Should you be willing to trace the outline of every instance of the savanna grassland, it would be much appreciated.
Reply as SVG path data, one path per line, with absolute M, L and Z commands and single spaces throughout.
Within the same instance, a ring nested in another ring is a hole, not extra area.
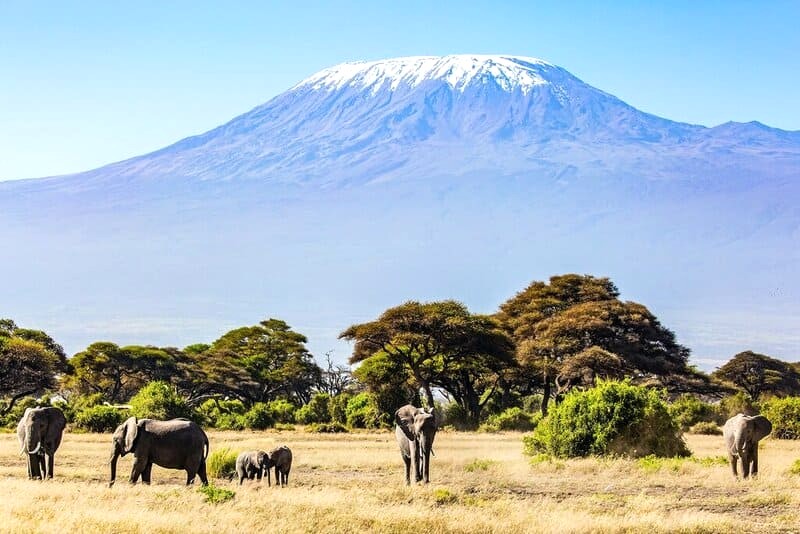
M 493 434 L 440 432 L 437 436 L 430 486 L 405 487 L 393 433 L 385 432 L 320 435 L 297 430 L 285 432 L 209 432 L 212 450 L 224 447 L 242 450 L 288 444 L 296 456 L 287 489 L 251 482 L 239 488 L 233 481 L 215 480 L 213 484 L 236 492 L 234 499 L 218 504 L 209 503 L 196 487 L 184 487 L 184 473 L 154 467 L 152 486 L 132 486 L 121 480 L 111 490 L 107 485 L 110 435 L 67 433 L 58 455 L 54 481 L 27 481 L 15 434 L 0 434 L 0 532 L 234 532 L 261 531 L 290 532 L 572 532 L 645 531 L 724 532 L 800 532 L 800 475 L 790 474 L 791 466 L 800 455 L 800 441 L 762 440 L 760 479 L 735 482 L 722 458 L 721 436 L 686 436 L 695 459 L 679 460 L 584 459 L 563 461 L 524 457 L 519 433 Z M 125 476 L 131 465 L 130 455 L 120 462 L 120 473 Z

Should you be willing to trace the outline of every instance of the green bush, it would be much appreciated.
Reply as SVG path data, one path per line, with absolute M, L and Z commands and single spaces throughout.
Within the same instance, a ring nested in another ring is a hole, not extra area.
M 717 424 L 713 422 L 702 421 L 697 423 L 690 427 L 688 431 L 693 434 L 712 435 L 722 435 L 722 430 Z
M 274 420 L 269 406 L 264 403 L 256 403 L 242 416 L 242 421 L 245 427 L 254 430 L 264 430 L 274 425 Z
M 24 397 L 16 402 L 10 411 L 0 419 L 0 424 L 5 427 L 12 429 L 16 428 L 24 413 L 27 408 L 33 408 L 38 406 L 37 400 L 32 397 Z
M 120 410 L 110 406 L 96 405 L 84 409 L 77 413 L 74 419 L 74 423 L 76 427 L 86 431 L 99 433 L 106 432 L 112 432 L 128 416 Z
M 739 413 L 747 415 L 755 415 L 759 413 L 759 409 L 749 396 L 743 392 L 738 392 L 733 395 L 723 398 L 720 402 L 717 408 L 721 422 L 723 422 Z
M 527 413 L 518 407 L 505 409 L 502 413 L 490 416 L 479 428 L 480 431 L 487 432 L 497 432 L 507 430 L 529 431 L 533 430 L 541 418 L 540 414 L 535 414 Z
M 534 413 L 540 413 L 543 399 L 543 395 L 539 394 L 531 394 L 533 395 L 528 395 L 521 398 L 521 407 L 525 412 L 533 414 Z
M 178 418 L 190 418 L 193 414 L 185 399 L 179 395 L 175 388 L 169 384 L 159 381 L 155 381 L 147 384 L 130 400 L 131 414 L 139 418 L 149 418 L 163 420 Z
M 470 430 L 474 429 L 474 425 L 470 422 L 466 412 L 460 404 L 452 402 L 443 406 L 443 420 L 440 426 L 450 426 L 459 431 Z
M 635 386 L 628 381 L 599 381 L 595 387 L 584 391 L 575 390 L 566 395 L 562 402 L 552 408 L 548 416 L 540 422 L 532 433 L 523 438 L 525 452 L 530 455 L 544 452 L 556 457 L 578 457 L 592 455 L 624 455 L 638 457 L 653 455 L 662 457 L 685 456 L 690 454 L 680 434 L 680 429 L 669 413 L 661 392 L 643 387 Z
M 205 501 L 211 504 L 219 504 L 235 498 L 235 492 L 224 488 L 220 488 L 210 484 L 209 485 L 200 487 L 198 491 L 205 496 Z
M 295 423 L 295 413 L 297 409 L 297 406 L 287 400 L 281 399 L 271 401 L 267 404 L 272 418 L 277 423 Z
M 274 425 L 274 429 L 278 431 L 294 431 L 295 429 L 296 428 L 292 425 L 287 423 L 277 423 Z
M 676 421 L 682 430 L 686 431 L 691 427 L 701 422 L 719 422 L 719 415 L 714 405 L 704 402 L 689 394 L 684 394 L 679 397 L 669 405 L 669 412 Z
M 374 398 L 370 393 L 364 392 L 351 398 L 346 406 L 346 421 L 347 425 L 353 428 L 379 428 L 381 425 L 381 414 Z
M 776 438 L 781 439 L 800 439 L 800 397 L 788 397 L 784 398 L 774 398 L 767 401 L 762 404 L 762 414 L 772 423 L 773 429 L 771 435 Z
M 202 403 L 196 410 L 196 416 L 203 425 L 221 430 L 242 430 L 245 426 L 243 417 L 247 410 L 244 404 L 238 400 L 225 400 L 209 399 Z
M 347 404 L 353 397 L 352 393 L 343 392 L 338 395 L 331 397 L 329 404 L 330 420 L 333 422 L 341 424 L 347 424 Z
M 207 473 L 209 477 L 216 478 L 230 478 L 235 475 L 235 465 L 238 454 L 228 447 L 226 447 L 210 453 L 206 461 Z
M 348 428 L 338 423 L 313 423 L 306 426 L 306 431 L 310 432 L 321 433 L 348 433 Z
M 311 399 L 309 403 L 299 408 L 295 413 L 296 422 L 303 424 L 320 423 L 326 423 L 330 422 L 330 413 L 329 409 L 330 395 L 325 393 L 316 393 Z

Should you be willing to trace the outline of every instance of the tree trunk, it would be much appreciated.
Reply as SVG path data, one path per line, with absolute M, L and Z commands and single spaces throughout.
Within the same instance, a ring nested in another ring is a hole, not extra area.
M 541 411 L 543 416 L 547 416 L 548 412 L 548 404 L 550 399 L 551 391 L 551 385 L 547 377 L 544 382 L 543 391 L 543 396 L 541 406 Z

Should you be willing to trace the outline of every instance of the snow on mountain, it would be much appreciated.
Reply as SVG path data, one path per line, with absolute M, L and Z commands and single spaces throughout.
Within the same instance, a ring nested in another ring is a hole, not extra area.
M 746 348 L 790 358 L 800 354 L 800 341 L 789 333 L 800 327 L 800 246 L 800 133 L 773 129 L 758 123 L 728 123 L 711 128 L 668 120 L 638 110 L 545 61 L 517 56 L 458 55 L 346 63 L 316 73 L 269 101 L 219 127 L 145 155 L 75 175 L 0 183 L 0 242 L 14 257 L 0 266 L 2 311 L 22 323 L 49 329 L 72 351 L 95 339 L 172 344 L 212 340 L 222 329 L 278 315 L 307 334 L 316 353 L 337 347 L 339 361 L 347 354 L 335 337 L 348 323 L 369 319 L 387 307 L 409 299 L 458 298 L 487 313 L 531 280 L 566 271 L 612 276 L 626 297 L 647 303 L 701 359 L 723 359 Z

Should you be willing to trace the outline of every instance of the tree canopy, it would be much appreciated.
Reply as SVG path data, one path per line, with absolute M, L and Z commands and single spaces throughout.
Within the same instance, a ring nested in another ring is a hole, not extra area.
M 711 374 L 715 377 L 730 382 L 747 393 L 753 401 L 757 401 L 761 395 L 767 393 L 778 396 L 800 395 L 800 372 L 791 364 L 768 356 L 750 351 L 745 351 L 735 355 L 732 359 Z
M 389 371 L 401 368 L 416 387 L 423 390 L 428 406 L 434 405 L 433 388 L 438 387 L 445 391 L 477 422 L 482 407 L 497 384 L 500 374 L 507 368 L 514 365 L 512 342 L 492 317 L 470 313 L 464 305 L 455 300 L 425 303 L 410 301 L 387 310 L 375 321 L 351 326 L 341 334 L 340 338 L 356 342 L 350 363 L 362 363 L 373 371 L 382 367 Z
M 521 366 L 529 371 L 533 380 L 537 380 L 545 392 L 542 409 L 546 414 L 549 398 L 554 391 L 556 398 L 573 386 L 593 384 L 596 377 L 617 378 L 628 376 L 641 379 L 691 373 L 687 365 L 689 350 L 676 342 L 673 332 L 663 326 L 646 307 L 638 303 L 621 301 L 616 286 L 607 278 L 571 274 L 552 277 L 548 283 L 536 281 L 502 305 L 497 316 L 516 341 L 516 356 Z
M 56 373 L 64 367 L 63 351 L 45 332 L 23 329 L 19 329 L 13 321 L 6 319 L 0 321 L 0 397 L 8 400 L 0 409 L 0 414 L 4 414 L 12 409 L 15 403 L 22 397 L 39 393 L 54 387 L 56 383 Z

